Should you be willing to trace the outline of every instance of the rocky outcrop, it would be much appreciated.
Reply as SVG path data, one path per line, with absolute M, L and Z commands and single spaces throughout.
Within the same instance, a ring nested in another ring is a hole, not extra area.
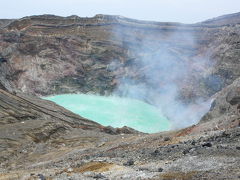
M 0 89 L 6 90 L 5 86 L 0 83 Z
M 208 24 L 221 25 L 227 25 L 231 26 L 233 24 L 239 24 L 240 22 L 240 13 L 238 12 L 239 13 L 228 14 L 230 15 L 225 15 L 211 19 L 208 20 L 201 23 L 206 25 Z
M 1 19 L 0 22 L 0 28 L 3 28 L 15 20 L 11 19 Z
M 221 129 L 240 127 L 240 80 L 239 78 L 236 80 L 230 85 L 225 88 L 220 92 L 216 95 L 216 97 L 212 103 L 210 110 L 207 114 L 206 113 L 202 119 L 201 118 L 200 124 L 198 128 L 202 130 Z

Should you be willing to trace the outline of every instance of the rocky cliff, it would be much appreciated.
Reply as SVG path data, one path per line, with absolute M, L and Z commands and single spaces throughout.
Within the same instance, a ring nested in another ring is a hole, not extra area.
M 148 82 L 143 75 L 148 68 L 156 64 L 150 62 L 140 66 L 139 63 L 143 58 L 150 57 L 168 52 L 169 56 L 177 62 L 181 62 L 183 67 L 194 75 L 183 77 L 179 83 L 183 90 L 182 96 L 188 98 L 202 97 L 207 98 L 231 83 L 240 75 L 239 68 L 239 14 L 223 17 L 201 23 L 189 25 L 174 23 L 163 23 L 139 21 L 116 16 L 98 15 L 92 18 L 82 18 L 75 16 L 66 17 L 66 18 L 50 15 L 36 16 L 32 16 L 13 21 L 1 29 L 0 44 L 0 60 L 1 78 L 6 79 L 1 83 L 25 93 L 36 95 L 43 95 L 80 92 L 84 93 L 88 92 L 104 94 L 111 94 L 118 85 L 123 77 L 133 79 L 138 82 L 144 82 L 150 87 L 155 87 L 157 83 L 161 84 L 161 82 Z M 205 64 L 198 63 L 201 59 L 206 59 Z M 110 65 L 114 64 L 118 64 L 113 67 Z

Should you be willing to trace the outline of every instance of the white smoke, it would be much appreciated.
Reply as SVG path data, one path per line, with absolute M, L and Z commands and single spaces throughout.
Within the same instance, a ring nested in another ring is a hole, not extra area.
M 136 28 L 125 27 L 117 26 L 113 32 L 113 40 L 117 40 L 121 42 L 123 47 L 128 53 L 129 60 L 124 63 L 128 63 L 131 65 L 125 65 L 118 60 L 114 60 L 109 67 L 115 74 L 125 73 L 119 76 L 117 89 L 113 94 L 127 97 L 140 99 L 158 107 L 172 123 L 172 127 L 173 129 L 186 127 L 197 123 L 200 119 L 210 108 L 210 101 L 206 101 L 202 98 L 198 98 L 193 101 L 185 102 L 180 99 L 183 85 L 187 86 L 189 79 L 194 76 L 199 79 L 205 76 L 204 72 L 212 66 L 208 56 L 198 56 L 196 50 L 197 45 L 196 38 L 193 32 L 181 31 L 181 27 L 172 31 L 166 32 L 146 30 L 140 30 Z

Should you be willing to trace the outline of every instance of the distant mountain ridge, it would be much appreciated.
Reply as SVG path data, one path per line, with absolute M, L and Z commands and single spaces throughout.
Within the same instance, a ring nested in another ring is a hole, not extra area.
M 207 20 L 202 22 L 202 24 L 212 24 L 225 25 L 230 24 L 228 25 L 233 24 L 239 24 L 240 22 L 240 12 L 236 13 L 235 13 L 221 16 Z

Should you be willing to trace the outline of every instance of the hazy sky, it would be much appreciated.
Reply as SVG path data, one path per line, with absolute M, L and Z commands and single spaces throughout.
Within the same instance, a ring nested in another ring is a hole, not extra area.
M 62 16 L 77 15 L 83 17 L 90 17 L 96 14 L 103 14 L 120 15 L 132 18 L 144 20 L 165 21 L 188 23 L 198 22 L 201 21 L 218 16 L 231 13 L 240 12 L 240 0 L 0 0 L 1 7 L 0 16 L 1 19 L 6 18 L 18 18 L 31 15 L 50 14 L 60 15 Z

